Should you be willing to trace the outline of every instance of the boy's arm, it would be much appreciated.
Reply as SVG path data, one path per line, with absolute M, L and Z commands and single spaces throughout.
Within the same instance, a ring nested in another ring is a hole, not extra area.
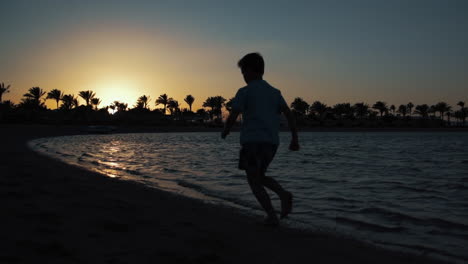
M 289 148 L 290 150 L 295 151 L 299 150 L 298 136 L 296 124 L 295 119 L 291 111 L 287 105 L 282 105 L 281 110 L 284 114 L 286 116 L 291 133 L 292 136 L 291 141 Z
M 222 139 L 225 139 L 228 134 L 229 134 L 232 127 L 235 123 L 240 112 L 232 109 L 227 119 L 225 124 L 224 129 L 221 135 Z

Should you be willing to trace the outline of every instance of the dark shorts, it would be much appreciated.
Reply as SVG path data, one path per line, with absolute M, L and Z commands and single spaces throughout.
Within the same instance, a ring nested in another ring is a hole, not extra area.
M 250 169 L 255 170 L 259 169 L 263 172 L 267 172 L 266 171 L 269 165 L 273 159 L 277 151 L 278 145 L 269 143 L 246 143 L 242 145 L 240 152 L 239 165 L 238 164 L 239 169 L 244 170 Z

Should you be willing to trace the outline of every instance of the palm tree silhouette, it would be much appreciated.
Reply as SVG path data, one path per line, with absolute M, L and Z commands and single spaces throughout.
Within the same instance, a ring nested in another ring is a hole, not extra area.
M 333 113 L 341 120 L 343 117 L 344 116 L 350 117 L 353 116 L 353 110 L 350 104 L 351 103 L 337 103 L 339 104 L 335 104 L 332 108 Z
M 460 101 L 457 103 L 458 107 L 459 105 L 461 109 L 463 109 L 465 105 L 465 103 L 466 102 Z
M 407 105 L 402 105 L 404 104 L 400 105 L 398 108 L 398 111 L 396 112 L 400 113 L 403 117 L 407 117 L 406 116 L 408 112 L 408 110 Z
M 189 106 L 190 111 L 192 112 L 192 105 L 195 99 L 192 95 L 187 95 L 184 100 Z
M 368 114 L 369 110 L 369 106 L 363 102 L 359 103 L 354 104 L 353 109 L 354 107 L 357 116 L 361 119 L 362 119 Z
M 63 94 L 60 90 L 56 89 L 54 89 L 49 92 L 48 93 L 46 99 L 52 99 L 56 101 L 56 109 L 60 108 L 59 107 L 59 102 L 61 99 L 63 95 Z
M 447 122 L 448 126 L 451 126 L 451 119 L 453 112 L 450 106 L 449 107 L 447 110 L 446 114 L 445 114 L 447 118 Z
M 429 108 L 428 113 L 432 114 L 431 118 L 435 118 L 435 117 L 437 110 L 435 105 L 431 105 Z
M 175 112 L 177 112 L 179 108 L 179 104 L 178 101 L 171 98 L 169 98 L 167 106 L 168 110 L 169 109 L 171 117 Z
M 23 99 L 23 103 L 30 103 L 35 107 L 41 107 L 45 104 L 41 101 L 41 98 L 47 93 L 44 91 L 39 87 L 33 87 L 29 89 L 27 93 L 22 96 L 26 97 L 27 98 Z
M 136 108 L 143 109 L 147 109 L 149 108 L 150 96 L 143 95 L 139 97 L 137 101 Z
M 372 107 L 374 109 L 378 110 L 380 113 L 380 117 L 382 117 L 384 112 L 385 113 L 388 112 L 388 108 L 386 103 L 381 101 L 377 101 Z
M 439 112 L 440 114 L 440 118 L 443 119 L 445 112 L 449 111 L 452 108 L 445 102 L 440 102 L 435 105 L 435 110 Z
M 215 96 L 213 97 L 208 97 L 204 103 L 203 102 L 203 107 L 209 107 L 212 109 L 209 111 L 210 117 L 213 121 L 213 117 L 216 116 L 219 118 L 222 116 L 222 108 L 226 100 L 224 97 L 220 96 Z
M 414 106 L 415 105 L 411 102 L 410 101 L 407 105 L 408 113 L 411 118 L 412 113 L 412 109 Z
M 465 102 L 461 101 L 460 100 L 457 104 L 459 107 L 460 105 L 460 110 L 455 113 L 462 122 L 462 126 L 465 126 L 466 116 L 467 118 L 468 112 L 468 108 L 465 108 Z
M 225 107 L 228 112 L 231 112 L 232 110 L 232 105 L 234 100 L 234 96 L 233 98 L 231 98 L 225 103 Z
M 164 106 L 163 111 L 164 116 L 166 113 L 166 107 L 169 101 L 169 99 L 167 95 L 168 94 L 163 94 L 159 96 L 155 103 L 156 103 L 156 107 L 157 106 L 161 104 Z
M 327 105 L 322 103 L 319 101 L 314 101 L 310 107 L 309 106 L 310 111 L 318 114 L 321 119 L 327 110 Z
M 2 82 L 1 84 L 0 82 L 0 103 L 2 103 L 2 98 L 3 94 L 8 93 L 11 86 L 12 85 L 6 85 Z
M 95 97 L 95 93 L 90 90 L 86 90 L 88 91 L 81 91 L 79 92 L 79 96 L 85 100 L 86 104 L 86 106 L 89 106 L 90 104 L 90 100 Z
M 307 113 L 310 107 L 310 105 L 300 97 L 298 97 L 294 99 L 294 100 L 291 104 L 291 108 L 292 108 L 294 112 L 300 115 L 305 116 Z
M 427 104 L 423 104 L 421 105 L 417 105 L 415 109 L 415 113 L 419 115 L 423 118 L 427 118 L 429 113 L 429 106 Z
M 94 108 L 97 112 L 98 108 L 98 106 L 101 102 L 101 100 L 100 99 L 95 97 L 96 98 L 92 98 L 90 101 L 91 105 L 95 107 Z
M 121 101 L 114 101 L 112 105 L 111 104 L 111 109 L 117 109 L 117 112 L 125 112 L 127 110 L 128 104 L 120 102 Z
M 70 110 L 73 108 L 78 106 L 78 102 L 76 97 L 73 95 L 69 94 L 67 95 L 63 95 L 61 99 L 62 103 L 61 108 L 66 110 Z
M 396 108 L 395 105 L 392 104 L 390 107 L 390 111 L 391 110 L 393 115 L 395 115 Z

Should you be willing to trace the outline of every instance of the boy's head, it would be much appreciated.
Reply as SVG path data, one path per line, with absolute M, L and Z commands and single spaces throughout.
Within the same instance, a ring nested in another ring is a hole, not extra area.
M 245 82 L 248 83 L 253 80 L 260 79 L 262 79 L 262 77 L 264 73 L 264 61 L 262 56 L 258 53 L 250 53 L 246 55 L 238 62 L 238 66 L 241 70 L 244 77 Z

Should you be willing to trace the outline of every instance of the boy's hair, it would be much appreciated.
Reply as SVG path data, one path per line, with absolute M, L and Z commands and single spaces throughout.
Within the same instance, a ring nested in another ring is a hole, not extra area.
M 238 63 L 238 67 L 242 69 L 249 69 L 253 71 L 262 75 L 264 74 L 264 62 L 263 58 L 260 53 L 256 52 L 257 53 L 250 53 L 244 56 Z

